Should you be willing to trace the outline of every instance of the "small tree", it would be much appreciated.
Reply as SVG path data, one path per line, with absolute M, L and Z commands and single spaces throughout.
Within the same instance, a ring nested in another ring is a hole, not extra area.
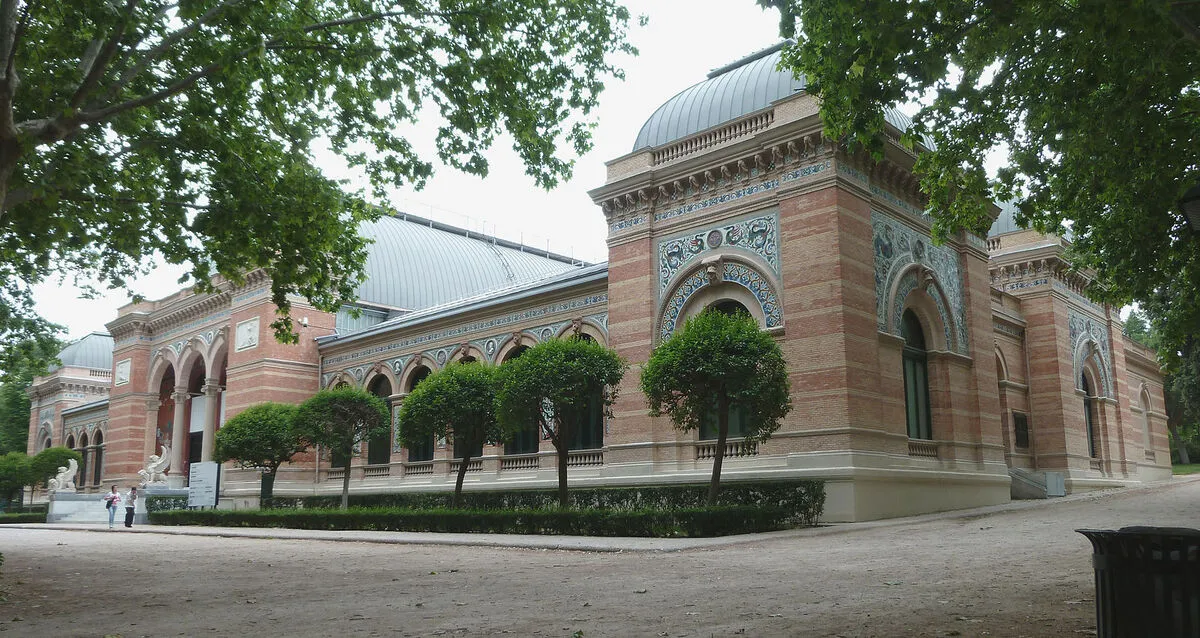
M 295 416 L 294 425 L 299 442 L 306 447 L 320 445 L 340 455 L 344 462 L 344 471 L 341 509 L 347 509 L 351 460 L 355 446 L 372 437 L 386 434 L 390 425 L 387 405 L 379 397 L 358 389 L 344 387 L 319 392 L 299 406 Z
M 50 479 L 56 476 L 59 467 L 69 467 L 68 459 L 75 459 L 77 463 L 82 462 L 82 455 L 78 452 L 65 447 L 57 446 L 45 449 L 32 458 L 30 463 L 32 475 L 31 485 L 47 485 Z
M 405 399 L 399 414 L 399 440 L 406 448 L 435 437 L 452 439 L 455 448 L 464 450 L 458 469 L 454 497 L 454 507 L 460 507 L 462 487 L 472 452 L 486 443 L 500 443 L 511 436 L 511 431 L 502 429 L 497 422 L 494 403 L 498 385 L 497 369 L 477 362 L 452 365 L 430 376 L 419 384 Z
M 601 408 L 607 417 L 616 395 L 616 386 L 624 375 L 627 365 L 615 352 L 593 341 L 581 339 L 552 339 L 537 345 L 501 366 L 501 383 L 497 398 L 497 417 L 504 428 L 515 432 L 531 423 L 536 423 L 540 431 L 555 446 L 557 458 L 559 505 L 564 508 L 568 506 L 567 483 L 567 467 L 569 444 L 575 428 L 582 424 L 595 397 L 600 396 Z
M 729 428 L 731 407 L 737 406 L 742 412 L 746 440 L 765 441 L 780 427 L 780 421 L 791 409 L 786 368 L 779 345 L 744 312 L 732 315 L 710 310 L 701 313 L 654 350 L 642 372 L 641 387 L 648 401 L 652 417 L 667 414 L 678 431 L 689 431 L 699 428 L 706 419 L 716 418 L 718 427 L 716 449 L 708 499 L 708 505 L 715 505 Z
M 0 502 L 6 506 L 19 496 L 24 486 L 34 483 L 30 457 L 23 453 L 17 452 L 11 452 L 0 457 Z
M 261 499 L 265 502 L 272 497 L 274 480 L 279 466 L 307 448 L 300 440 L 295 432 L 294 421 L 298 406 L 271 402 L 266 402 L 251 407 L 229 419 L 216 433 L 214 459 L 218 462 L 235 460 L 241 468 L 262 468 Z

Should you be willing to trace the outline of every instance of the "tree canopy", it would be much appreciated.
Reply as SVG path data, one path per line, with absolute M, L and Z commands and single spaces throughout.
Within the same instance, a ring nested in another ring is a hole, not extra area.
M 323 446 L 341 459 L 344 471 L 341 507 L 347 509 L 351 462 L 355 446 L 372 438 L 390 432 L 390 419 L 386 403 L 375 395 L 356 388 L 342 387 L 319 392 L 299 406 L 293 422 L 297 438 L 305 448 L 318 445 Z
M 770 335 L 760 329 L 754 319 L 745 313 L 728 314 L 714 310 L 706 310 L 688 321 L 668 339 L 655 348 L 642 371 L 641 388 L 648 401 L 651 416 L 667 415 L 676 429 L 684 432 L 700 429 L 706 421 L 717 420 L 717 440 L 708 501 L 711 506 L 716 502 L 732 412 L 736 408 L 740 418 L 741 436 L 750 441 L 765 441 L 781 426 L 780 421 L 791 409 L 787 371 L 780 347 Z
M 557 152 L 562 145 L 579 154 L 591 148 L 590 114 L 607 77 L 621 77 L 611 54 L 636 52 L 627 42 L 628 11 L 613 0 L 442 0 L 422 3 L 399 0 L 314 0 L 247 2 L 236 0 L 138 0 L 37 3 L 26 0 L 0 1 L 0 343 L 6 344 L 51 330 L 33 311 L 30 286 L 58 272 L 119 287 L 138 275 L 155 254 L 169 263 L 190 265 L 190 277 L 203 293 L 217 274 L 237 283 L 247 271 L 262 267 L 271 276 L 273 301 L 284 312 L 274 325 L 279 339 L 293 340 L 287 294 L 296 294 L 329 311 L 349 299 L 361 277 L 366 250 L 356 226 L 378 213 L 313 166 L 314 145 L 324 144 L 371 179 L 375 197 L 402 183 L 420 187 L 434 168 L 404 134 L 418 118 L 437 117 L 436 152 L 439 162 L 481 176 L 488 174 L 487 150 L 506 131 L 534 181 L 548 188 L 571 174 L 572 161 Z
M 992 200 L 1015 201 L 1019 208 L 1017 222 L 1060 235 L 1069 225 L 1073 265 L 1097 273 L 1088 294 L 1120 307 L 1132 300 L 1161 300 L 1173 329 L 1163 336 L 1179 343 L 1184 335 L 1200 332 L 1200 229 L 1186 227 L 1179 199 L 1200 180 L 1200 3 L 1159 0 L 1129 5 L 1104 0 L 977 2 L 861 2 L 850 0 L 759 0 L 762 5 L 781 9 L 781 34 L 799 41 L 784 50 L 783 65 L 807 76 L 809 91 L 819 96 L 827 135 L 878 155 L 883 145 L 883 109 L 907 102 L 922 102 L 906 141 L 931 139 L 931 148 L 920 155 L 915 168 L 933 215 L 935 237 L 944 238 L 960 229 L 985 234 L 991 222 L 988 212 Z M 1003 159 L 997 175 L 989 178 L 984 161 L 992 155 Z
M 505 362 L 500 368 L 501 384 L 496 400 L 497 415 L 502 426 L 515 432 L 534 423 L 544 437 L 550 440 L 557 452 L 559 505 L 568 507 L 567 472 L 570 445 L 574 431 L 583 425 L 590 409 L 599 408 L 607 416 L 616 397 L 617 387 L 628 366 L 615 352 L 592 340 L 581 338 L 550 339 L 530 348 L 518 357 Z
M 477 362 L 450 365 L 433 374 L 416 386 L 404 400 L 398 416 L 398 439 L 406 447 L 412 447 L 433 437 L 453 440 L 454 449 L 462 451 L 456 480 L 454 502 L 456 508 L 461 502 L 462 486 L 471 456 L 485 444 L 500 443 L 509 437 L 509 431 L 501 428 L 496 418 L 495 401 L 499 381 L 496 368 Z
M 42 335 L 37 339 L 31 339 L 12 344 L 12 348 L 0 353 L 0 453 L 17 452 L 24 454 L 27 448 L 30 424 L 31 404 L 27 391 L 34 377 L 46 374 L 50 365 L 57 362 L 57 353 L 62 350 L 63 344 L 49 335 Z
M 19 499 L 20 491 L 27 485 L 34 483 L 30 457 L 23 452 L 8 452 L 0 457 L 0 502 L 6 504 Z
M 78 463 L 83 460 L 80 452 L 61 446 L 54 446 L 41 451 L 31 458 L 30 465 L 32 485 L 47 485 L 49 480 L 55 477 L 60 467 L 69 467 L 68 459 L 73 459 Z
M 229 419 L 216 433 L 214 453 L 214 460 L 218 462 L 236 460 L 239 466 L 245 468 L 264 468 L 264 477 L 261 498 L 271 499 L 274 476 L 280 466 L 307 448 L 297 434 L 293 424 L 298 406 L 271 402 L 265 402 L 250 407 Z

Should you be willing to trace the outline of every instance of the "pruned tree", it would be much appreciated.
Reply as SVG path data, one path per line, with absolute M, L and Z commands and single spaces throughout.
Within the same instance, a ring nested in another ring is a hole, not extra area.
M 297 454 L 306 450 L 307 446 L 301 441 L 294 427 L 297 406 L 283 403 L 265 402 L 250 407 L 229 419 L 216 433 L 214 453 L 214 460 L 218 462 L 235 461 L 241 468 L 262 468 L 260 499 L 265 503 L 272 497 L 274 481 L 279 467 Z
M 535 183 L 549 188 L 570 175 L 573 161 L 559 154 L 560 145 L 579 155 L 591 149 L 591 113 L 608 77 L 621 77 L 612 54 L 637 52 L 627 43 L 628 11 L 614 0 L 436 0 L 297 0 L 293 2 L 243 2 L 239 0 L 90 0 L 50 2 L 0 1 L 0 309 L 0 352 L 10 343 L 51 329 L 33 311 L 29 287 L 58 272 L 122 287 L 156 254 L 171 264 L 190 264 L 190 277 L 204 292 L 215 274 L 238 283 L 247 271 L 262 267 L 272 279 L 272 300 L 283 312 L 274 325 L 278 338 L 294 341 L 287 295 L 295 294 L 330 312 L 354 297 L 367 251 L 356 227 L 375 213 L 314 166 L 314 149 L 327 147 L 369 178 L 376 198 L 403 184 L 420 187 L 433 170 L 432 157 L 423 157 L 405 135 L 412 123 L 425 118 L 437 124 L 436 151 L 441 163 L 484 177 L 489 169 L 484 152 L 505 132 Z
M 19 500 L 23 488 L 34 483 L 31 460 L 26 454 L 19 452 L 10 452 L 0 457 L 0 502 L 6 505 L 14 500 Z
M 495 400 L 499 382 L 496 368 L 477 362 L 452 364 L 426 378 L 405 398 L 398 416 L 398 440 L 407 448 L 436 437 L 451 440 L 454 448 L 462 451 L 455 485 L 454 506 L 460 507 L 463 482 L 473 453 L 485 444 L 493 444 L 505 441 L 512 434 L 500 426 L 496 419 Z
M 41 451 L 31 458 L 32 486 L 46 486 L 49 480 L 57 475 L 59 467 L 69 467 L 68 459 L 73 459 L 78 463 L 83 461 L 82 455 L 77 451 L 61 446 L 54 446 Z
M 0 353 L 0 454 L 14 451 L 24 453 L 27 447 L 29 433 L 31 404 L 27 391 L 34 377 L 45 374 L 49 365 L 56 362 L 58 352 L 63 348 L 63 344 L 49 335 L 44 335 L 40 338 L 15 343 L 12 348 Z
M 647 399 L 651 416 L 667 415 L 676 429 L 687 432 L 698 429 L 708 420 L 715 419 L 717 423 L 717 441 L 707 503 L 714 506 L 718 497 L 720 476 L 728 438 L 731 414 L 735 407 L 739 410 L 744 437 L 751 441 L 766 441 L 780 426 L 780 421 L 791 409 L 787 371 L 780 347 L 770 335 L 760 329 L 752 317 L 744 313 L 729 314 L 708 309 L 688 321 L 668 339 L 655 348 L 642 371 L 641 388 Z
M 306 447 L 320 445 L 341 458 L 344 472 L 341 505 L 341 509 L 347 509 L 351 462 L 356 446 L 373 437 L 387 434 L 390 427 L 390 420 L 386 403 L 375 395 L 355 388 L 343 387 L 319 392 L 299 406 L 294 419 L 294 426 L 299 441 Z
M 616 397 L 617 387 L 628 365 L 613 351 L 591 340 L 574 339 L 551 339 L 530 348 L 519 357 L 505 362 L 500 368 L 501 382 L 496 404 L 498 419 L 505 428 L 517 431 L 533 423 L 546 439 L 550 440 L 557 454 L 558 494 L 560 507 L 569 507 L 567 473 L 570 443 L 575 431 L 584 423 L 590 409 L 600 408 L 606 416 L 611 416 L 611 406 Z M 599 396 L 599 407 L 595 404 Z
M 798 40 L 784 51 L 782 65 L 808 78 L 807 90 L 817 95 L 827 136 L 879 155 L 885 142 L 883 109 L 920 100 L 906 143 L 927 142 L 914 167 L 934 219 L 934 238 L 945 238 L 961 230 L 985 234 L 991 223 L 989 209 L 993 200 L 1014 201 L 1019 209 L 1017 220 L 1043 232 L 1063 234 L 1069 225 L 1073 266 L 1096 272 L 1088 296 L 1119 306 L 1161 298 L 1172 328 L 1163 335 L 1176 350 L 1187 335 L 1200 333 L 1200 228 L 1188 228 L 1180 201 L 1200 180 L 1200 3 L 1160 0 L 1125 6 L 1103 0 L 974 2 L 864 2 L 860 0 L 758 0 L 782 11 L 781 34 Z M 988 162 L 1001 161 L 999 173 L 989 176 Z

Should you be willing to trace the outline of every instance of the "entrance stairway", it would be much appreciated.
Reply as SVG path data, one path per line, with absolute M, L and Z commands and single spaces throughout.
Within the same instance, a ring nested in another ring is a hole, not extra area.
M 1040 499 L 1064 496 L 1065 492 L 1064 476 L 1062 472 L 1032 471 L 1019 468 L 1008 468 L 1011 479 L 1011 499 Z

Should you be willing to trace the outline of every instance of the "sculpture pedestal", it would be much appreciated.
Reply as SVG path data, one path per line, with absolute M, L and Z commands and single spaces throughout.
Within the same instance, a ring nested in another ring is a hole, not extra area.
M 85 494 L 66 491 L 56 491 L 49 494 L 49 504 L 47 514 L 47 523 L 94 523 L 107 525 L 108 519 L 108 511 L 104 506 L 103 493 Z M 145 504 L 140 496 L 135 509 L 135 522 L 139 521 L 145 522 Z M 124 505 L 120 504 L 115 518 L 117 522 L 122 522 L 125 514 Z

